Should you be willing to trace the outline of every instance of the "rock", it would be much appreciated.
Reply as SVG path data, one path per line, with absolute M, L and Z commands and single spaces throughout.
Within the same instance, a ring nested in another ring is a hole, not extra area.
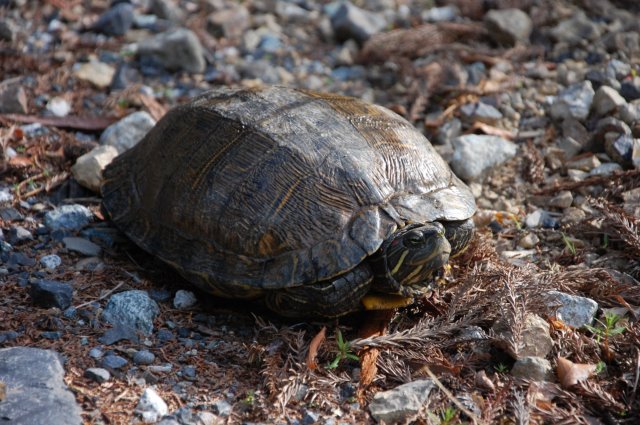
M 422 20 L 425 22 L 430 22 L 434 23 L 439 22 L 449 22 L 455 20 L 458 16 L 460 12 L 458 8 L 454 5 L 450 5 L 446 6 L 438 7 L 433 7 L 423 10 L 421 14 Z
M 501 112 L 491 105 L 481 102 L 464 104 L 460 109 L 462 118 L 468 123 L 479 122 L 485 123 L 491 125 L 495 125 L 503 116 Z
M 518 9 L 513 8 L 511 9 L 491 10 L 485 15 L 484 20 L 489 34 L 496 43 L 509 46 L 513 46 L 518 42 L 525 43 L 529 43 L 529 37 L 533 28 L 533 23 L 530 17 L 524 12 Z
M 586 213 L 582 209 L 574 207 L 570 207 L 565 209 L 562 216 L 561 221 L 562 225 L 567 225 L 576 224 L 580 222 L 586 218 Z
M 624 81 L 621 84 L 620 94 L 628 101 L 630 102 L 637 99 L 640 99 L 640 76 L 636 76 L 631 79 Z
M 595 168 L 601 165 L 600 160 L 594 155 L 590 155 L 590 156 L 574 159 L 566 163 L 567 168 L 589 172 Z
M 8 240 L 10 244 L 15 245 L 29 240 L 33 240 L 33 236 L 30 231 L 21 226 L 10 227 L 9 233 Z
M 151 335 L 153 328 L 153 320 L 159 313 L 159 308 L 155 301 L 150 298 L 145 291 L 137 290 L 131 290 L 113 295 L 110 299 L 103 313 L 103 318 L 112 324 L 132 327 L 145 335 Z
M 517 149 L 515 144 L 502 138 L 497 136 L 477 135 L 470 134 L 461 136 L 453 140 L 454 153 L 452 158 L 451 165 L 455 173 L 461 178 L 466 181 L 478 179 L 487 171 L 496 166 L 515 156 Z
M 571 137 L 564 137 L 559 139 L 558 138 L 557 146 L 563 151 L 565 159 L 569 159 L 575 156 L 583 150 L 584 145 L 577 141 Z
M 152 364 L 155 360 L 155 355 L 151 352 L 147 350 L 141 350 L 136 352 L 133 356 L 133 360 L 134 364 L 139 365 L 147 365 Z
M 128 340 L 134 342 L 138 342 L 139 339 L 134 329 L 130 327 L 121 324 L 117 324 L 111 328 L 106 330 L 103 335 L 99 338 L 99 342 L 105 345 L 111 345 L 117 342 L 124 340 Z
M 457 137 L 461 134 L 462 126 L 461 121 L 456 118 L 454 118 L 446 122 L 438 128 L 436 136 L 434 140 L 435 143 L 441 145 L 450 145 L 453 139 Z
M 312 425 L 318 423 L 321 417 L 318 413 L 305 409 L 302 416 L 302 420 L 301 421 L 302 425 Z
M 87 368 L 84 373 L 84 377 L 85 377 L 99 383 L 103 383 L 108 381 L 111 376 L 109 371 L 105 369 L 101 368 Z
M 0 205 L 10 204 L 13 200 L 13 196 L 11 193 L 10 188 L 6 187 L 4 188 L 0 188 Z
M 172 71 L 183 70 L 190 73 L 202 73 L 205 69 L 206 65 L 203 48 L 198 38 L 192 31 L 182 28 L 167 31 L 146 39 L 141 42 L 138 47 L 138 55 L 142 57 L 150 57 L 158 62 L 166 69 Z
M 248 9 L 242 5 L 236 5 L 233 7 L 215 12 L 208 16 L 206 26 L 206 30 L 213 36 L 218 38 L 237 39 L 241 38 L 244 33 L 249 29 L 250 21 L 250 15 Z
M 529 356 L 520 359 L 516 361 L 511 371 L 511 376 L 537 381 L 544 381 L 552 379 L 553 375 L 552 371 L 552 367 L 549 361 L 541 357 Z
M 553 340 L 550 335 L 550 326 L 544 319 L 534 314 L 527 314 L 524 324 L 520 333 L 520 337 L 517 348 L 506 342 L 513 340 L 513 334 L 510 328 L 505 321 L 497 321 L 493 328 L 500 346 L 512 356 L 515 360 L 531 356 L 544 357 L 550 352 L 553 346 Z
M 108 354 L 103 357 L 101 361 L 101 367 L 112 370 L 119 369 L 124 367 L 129 363 L 126 359 L 120 356 L 112 354 Z
M 160 418 L 168 413 L 168 409 L 167 405 L 152 387 L 147 387 L 144 391 L 135 409 L 135 413 L 142 417 L 143 422 L 148 423 L 156 423 Z
M 219 399 L 215 401 L 211 405 L 213 412 L 221 416 L 229 416 L 232 412 L 232 408 L 231 404 L 227 402 L 228 401 L 221 399 Z
M 18 29 L 14 23 L 10 20 L 6 18 L 0 18 L 0 40 L 11 42 L 15 39 L 18 31 Z
M 24 216 L 18 211 L 15 208 L 11 207 L 6 207 L 8 208 L 4 208 L 0 209 L 0 218 L 5 221 L 7 222 L 20 221 L 24 220 Z
M 625 104 L 619 109 L 618 114 L 621 120 L 627 124 L 632 125 L 637 122 L 640 122 L 640 104 L 636 103 L 632 104 Z
M 617 32 L 612 32 L 603 37 L 605 46 L 609 52 L 614 52 L 618 54 L 624 52 L 629 57 L 633 57 L 640 52 L 640 35 L 637 31 Z
M 115 68 L 109 64 L 97 61 L 89 61 L 91 62 L 73 65 L 73 73 L 76 78 L 89 82 L 98 88 L 105 88 L 110 85 L 115 73 Z
M 40 307 L 47 308 L 55 307 L 63 310 L 71 305 L 73 294 L 73 288 L 70 284 L 49 280 L 40 279 L 30 284 L 30 295 L 34 303 Z
M 595 93 L 593 98 L 592 109 L 598 116 L 604 116 L 617 110 L 626 104 L 626 100 L 614 89 L 608 86 L 601 86 Z
M 71 169 L 74 177 L 78 183 L 85 187 L 98 193 L 100 192 L 100 186 L 102 182 L 102 171 L 119 153 L 116 147 L 109 145 L 102 145 L 96 147 L 87 153 L 79 157 Z
M 173 302 L 174 308 L 181 310 L 186 310 L 192 307 L 197 303 L 197 299 L 194 293 L 190 291 L 184 290 L 178 290 L 175 295 Z
M 26 93 L 20 82 L 20 78 L 13 78 L 11 79 L 2 81 L 0 84 L 0 113 L 5 113 L 28 114 L 28 103 Z
M 169 0 L 151 0 L 150 5 L 150 11 L 159 18 L 167 20 L 176 23 L 180 23 L 184 18 L 184 12 Z
M 530 249 L 535 248 L 540 241 L 540 240 L 536 234 L 532 233 L 527 233 L 526 235 L 519 240 L 519 246 L 525 249 Z
M 640 141 L 640 139 L 635 139 L 629 135 L 622 135 L 614 139 L 606 139 L 604 145 L 606 153 L 615 161 L 620 165 L 624 167 L 631 168 L 633 165 L 632 161 L 633 157 L 634 148 Z
M 566 190 L 558 192 L 558 194 L 549 200 L 549 207 L 563 208 L 561 209 L 567 208 L 571 206 L 573 202 L 573 195 L 571 191 Z
M 122 36 L 131 28 L 134 18 L 134 12 L 133 5 L 128 2 L 119 2 L 102 14 L 98 19 L 91 27 L 92 30 L 103 33 L 110 36 Z
M 63 117 L 68 115 L 71 110 L 71 106 L 67 100 L 63 98 L 59 97 L 52 97 L 47 103 L 46 109 L 53 115 L 59 117 Z
M 631 74 L 632 70 L 631 65 L 625 62 L 621 61 L 617 59 L 611 59 L 607 64 L 606 73 L 609 78 L 617 80 L 621 80 L 625 78 Z
M 78 237 L 64 237 L 63 240 L 66 249 L 76 252 L 89 257 L 99 256 L 101 253 L 101 247 L 94 243 L 86 239 Z
M 590 176 L 600 175 L 601 176 L 607 176 L 611 175 L 616 172 L 622 171 L 623 170 L 622 166 L 616 163 L 605 163 L 593 168 L 589 173 Z
M 62 261 L 60 257 L 58 255 L 52 254 L 51 255 L 47 255 L 42 257 L 40 260 L 41 265 L 48 269 L 49 270 L 54 270 L 61 265 Z
M 348 1 L 341 4 L 330 17 L 330 21 L 337 41 L 345 41 L 349 39 L 353 39 L 362 44 L 373 35 L 383 30 L 386 26 L 386 20 L 381 15 L 361 9 Z
M 87 225 L 93 217 L 93 215 L 89 209 L 79 204 L 72 204 L 70 205 L 64 205 L 46 213 L 44 218 L 45 224 L 50 231 L 61 230 L 79 230 Z
M 391 390 L 376 393 L 369 406 L 370 413 L 376 420 L 388 423 L 400 422 L 416 414 L 428 399 L 431 392 L 436 386 L 431 380 L 417 380 L 415 381 L 401 385 Z
M 100 144 L 114 147 L 119 155 L 136 145 L 149 131 L 157 122 L 145 111 L 138 111 L 127 116 L 105 129 L 100 138 Z
M 35 424 L 60 425 L 79 425 L 83 423 L 81 416 L 81 410 L 76 403 L 74 395 L 64 384 L 64 370 L 57 353 L 53 351 L 29 347 L 13 347 L 0 350 L 0 381 L 6 385 L 6 398 L 0 401 L 0 416 L 6 424 L 24 425 Z
M 546 210 L 539 209 L 527 214 L 525 219 L 525 223 L 527 228 L 534 228 L 543 227 L 546 222 L 548 221 L 551 216 Z
M 599 26 L 588 18 L 584 12 L 580 11 L 572 15 L 572 17 L 561 22 L 551 30 L 551 35 L 558 41 L 567 43 L 570 45 L 578 45 L 585 41 L 593 41 L 597 39 L 601 36 L 601 31 Z
M 580 328 L 585 325 L 591 324 L 598 308 L 598 304 L 594 301 L 588 298 L 568 294 L 556 291 L 551 291 L 546 294 L 545 299 L 551 314 L 571 327 Z
M 585 82 L 573 84 L 560 92 L 551 105 L 550 114 L 554 119 L 561 120 L 571 117 L 577 120 L 584 121 L 588 116 L 593 100 L 595 94 L 590 81 L 583 81 Z

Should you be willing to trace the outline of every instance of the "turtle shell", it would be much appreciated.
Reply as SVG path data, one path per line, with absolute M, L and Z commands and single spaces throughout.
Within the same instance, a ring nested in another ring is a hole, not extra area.
M 224 88 L 208 92 L 168 112 L 140 143 L 114 160 L 104 172 L 103 206 L 117 226 L 144 249 L 176 267 L 185 277 L 213 293 L 234 297 L 258 296 L 261 291 L 314 283 L 342 274 L 376 251 L 392 232 L 410 223 L 468 219 L 475 211 L 475 200 L 467 186 L 456 177 L 426 138 L 404 119 L 386 108 L 349 97 L 278 87 L 236 90 Z

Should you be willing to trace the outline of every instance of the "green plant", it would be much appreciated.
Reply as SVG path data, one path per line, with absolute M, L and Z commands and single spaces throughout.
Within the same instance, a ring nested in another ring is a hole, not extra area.
M 338 329 L 336 332 L 336 340 L 338 348 L 335 359 L 330 363 L 327 366 L 328 369 L 333 369 L 337 368 L 340 363 L 344 360 L 352 360 L 359 361 L 359 357 L 351 352 L 351 348 L 349 342 L 343 338 L 341 331 Z
M 440 416 L 440 425 L 448 425 L 453 423 L 453 422 L 456 418 L 458 414 L 458 410 L 454 407 L 453 406 L 449 406 L 443 410 Z
M 508 366 L 502 363 L 499 363 L 493 367 L 499 373 L 506 373 L 508 370 Z
M 627 329 L 623 326 L 616 326 L 621 317 L 614 313 L 609 312 L 604 315 L 604 322 L 596 319 L 599 326 L 584 325 L 586 328 L 595 335 L 595 339 L 598 344 L 603 343 L 602 348 L 605 359 L 610 360 L 613 356 L 609 346 L 609 341 L 610 337 L 621 334 Z
M 563 233 L 561 233 L 563 242 L 565 243 L 565 248 L 569 251 L 572 256 L 575 256 L 577 251 L 575 245 L 572 240 Z
M 250 406 L 252 406 L 255 402 L 255 392 L 252 390 L 248 390 L 245 397 L 242 401 L 245 405 Z

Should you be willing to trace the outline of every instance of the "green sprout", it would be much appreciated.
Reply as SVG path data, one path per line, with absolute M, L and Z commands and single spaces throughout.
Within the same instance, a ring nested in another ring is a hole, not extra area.
M 566 234 L 562 233 L 561 232 L 563 242 L 565 243 L 565 248 L 570 252 L 572 256 L 575 256 L 577 251 L 574 243 Z
M 447 425 L 452 424 L 456 417 L 458 413 L 457 409 L 453 406 L 449 406 L 442 411 L 440 419 L 440 425 Z
M 341 331 L 338 329 L 336 332 L 336 340 L 338 347 L 338 351 L 335 358 L 332 362 L 327 365 L 327 369 L 333 369 L 337 368 L 340 363 L 345 360 L 352 360 L 359 361 L 359 357 L 351 352 L 351 350 L 349 342 L 343 338 Z
M 255 392 L 252 390 L 248 390 L 245 397 L 241 402 L 248 406 L 252 406 L 255 402 Z
M 615 335 L 621 334 L 626 331 L 626 327 L 622 326 L 616 327 L 617 323 L 622 317 L 614 313 L 609 312 L 604 315 L 604 322 L 596 319 L 596 320 L 600 326 L 596 327 L 588 325 L 585 325 L 586 328 L 593 333 L 596 337 L 596 342 L 599 343 L 603 340 L 607 342 L 608 338 Z
M 499 373 L 506 373 L 508 370 L 508 366 L 503 363 L 499 363 L 493 367 Z

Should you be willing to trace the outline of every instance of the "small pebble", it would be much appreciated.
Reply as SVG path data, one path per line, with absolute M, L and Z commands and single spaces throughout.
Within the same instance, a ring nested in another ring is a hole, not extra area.
M 59 256 L 54 254 L 50 254 L 50 255 L 43 256 L 40 260 L 41 265 L 48 269 L 48 270 L 52 271 L 54 270 L 62 264 L 62 260 Z
M 133 356 L 133 363 L 137 365 L 147 365 L 152 364 L 155 360 L 155 356 L 152 352 L 145 350 L 141 350 L 136 352 Z
M 109 371 L 105 369 L 101 368 L 89 368 L 85 370 L 84 375 L 86 378 L 90 379 L 99 383 L 107 382 L 111 376 Z

